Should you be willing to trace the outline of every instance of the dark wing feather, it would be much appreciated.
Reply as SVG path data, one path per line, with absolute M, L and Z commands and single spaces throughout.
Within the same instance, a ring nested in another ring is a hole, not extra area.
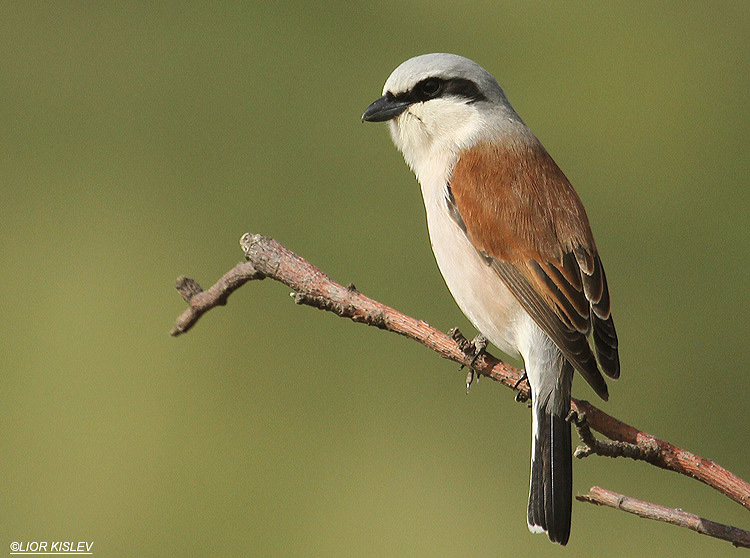
M 510 262 L 493 260 L 491 265 L 537 324 L 554 342 L 566 358 L 579 372 L 599 396 L 605 400 L 609 399 L 606 383 L 599 370 L 595 359 L 585 334 L 570 326 L 569 322 L 562 317 L 560 307 L 553 306 L 539 294 L 525 276 L 521 268 Z M 531 267 L 536 263 L 532 262 Z

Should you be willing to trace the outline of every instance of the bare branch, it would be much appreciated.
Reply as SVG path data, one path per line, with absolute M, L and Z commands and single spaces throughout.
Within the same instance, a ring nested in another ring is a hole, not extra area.
M 750 548 L 750 532 L 736 527 L 717 523 L 682 510 L 658 505 L 633 498 L 594 486 L 586 495 L 577 495 L 576 500 L 609 507 L 631 513 L 643 518 L 661 521 L 689 529 L 695 532 L 731 542 L 736 547 Z
M 403 314 L 362 294 L 352 285 L 345 287 L 333 281 L 326 274 L 273 239 L 259 235 L 244 234 L 240 242 L 248 262 L 237 265 L 206 292 L 194 280 L 183 277 L 178 280 L 177 289 L 190 306 L 178 319 L 170 334 L 175 336 L 187 331 L 208 309 L 225 304 L 231 293 L 248 281 L 269 277 L 292 288 L 295 302 L 332 312 L 339 316 L 399 334 L 422 344 L 443 356 L 518 391 L 521 398 L 529 398 L 529 389 L 522 372 L 504 363 L 486 351 L 466 350 L 471 344 L 458 333 L 445 334 L 426 323 Z M 577 457 L 593 454 L 614 457 L 622 456 L 644 461 L 661 468 L 692 477 L 710 486 L 750 510 L 750 484 L 712 461 L 688 452 L 637 429 L 609 415 L 586 401 L 573 399 L 570 407 L 577 415 L 576 426 L 586 446 L 577 450 Z M 590 428 L 609 438 L 614 442 L 596 440 Z
M 450 336 L 434 328 L 424 321 L 415 319 L 363 295 L 351 284 L 345 287 L 335 282 L 323 272 L 273 239 L 259 235 L 244 234 L 240 242 L 247 258 L 255 270 L 263 276 L 276 280 L 293 289 L 295 302 L 328 311 L 345 318 L 399 334 L 419 342 L 445 358 L 473 368 L 479 373 L 511 387 L 521 378 L 522 373 L 485 352 L 475 358 L 463 351 L 460 344 Z M 528 386 L 522 384 L 519 389 L 528 392 Z
M 730 472 L 713 461 L 696 455 L 637 429 L 611 416 L 584 400 L 573 399 L 571 407 L 579 414 L 585 414 L 589 426 L 612 440 L 636 446 L 638 451 L 630 450 L 619 455 L 645 461 L 655 466 L 691 477 L 708 485 L 750 510 L 750 484 Z M 599 442 L 590 453 L 614 457 L 610 450 L 601 450 L 602 446 Z

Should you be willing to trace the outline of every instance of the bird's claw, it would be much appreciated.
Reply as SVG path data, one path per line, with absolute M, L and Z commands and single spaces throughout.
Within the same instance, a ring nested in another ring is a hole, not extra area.
M 468 341 L 463 335 L 458 328 L 453 328 L 448 332 L 454 340 L 458 343 L 460 348 L 467 356 L 471 356 L 472 358 L 468 365 L 469 369 L 466 378 L 466 391 L 468 395 L 473 381 L 479 381 L 479 376 L 475 371 L 473 367 L 477 360 L 486 350 L 488 343 L 487 338 L 481 334 L 476 335 L 472 341 Z M 462 364 L 459 369 L 460 370 L 467 366 Z

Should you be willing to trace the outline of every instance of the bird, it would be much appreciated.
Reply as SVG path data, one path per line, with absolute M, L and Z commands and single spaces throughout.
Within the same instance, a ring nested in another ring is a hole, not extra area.
M 387 122 L 393 141 L 420 184 L 426 212 L 429 237 L 437 264 L 455 301 L 479 333 L 512 358 L 522 358 L 532 397 L 532 441 L 527 526 L 532 533 L 546 533 L 551 541 L 565 546 L 570 539 L 572 504 L 572 464 L 569 416 L 573 373 L 576 369 L 600 398 L 608 400 L 608 388 L 602 373 L 615 380 L 620 374 L 617 336 L 611 314 L 607 281 L 583 204 L 565 175 L 511 105 L 497 80 L 478 63 L 456 54 L 436 53 L 419 55 L 400 64 L 386 80 L 382 93 L 363 113 L 362 122 Z

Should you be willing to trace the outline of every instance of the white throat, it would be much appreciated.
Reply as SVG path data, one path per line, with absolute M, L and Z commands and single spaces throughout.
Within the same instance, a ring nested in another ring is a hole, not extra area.
M 483 127 L 483 119 L 474 106 L 452 100 L 435 99 L 427 103 L 416 103 L 403 113 L 388 123 L 395 146 L 402 152 L 407 163 L 424 187 L 425 182 L 432 182 L 439 178 L 446 182 L 458 153 L 476 143 L 480 131 Z

